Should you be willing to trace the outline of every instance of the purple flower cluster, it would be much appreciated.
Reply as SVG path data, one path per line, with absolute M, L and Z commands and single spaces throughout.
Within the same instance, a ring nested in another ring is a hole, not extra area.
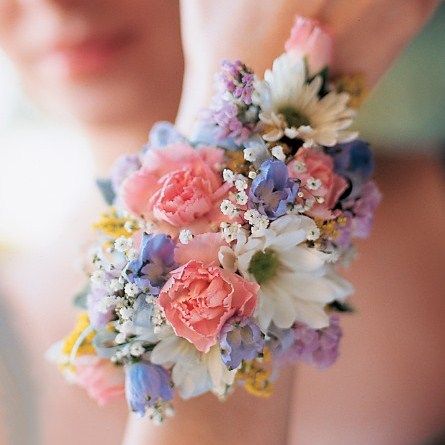
M 293 345 L 290 351 L 292 361 L 303 361 L 319 368 L 326 368 L 332 365 L 336 360 L 338 356 L 339 343 L 342 336 L 342 331 L 339 322 L 338 316 L 331 316 L 329 326 L 320 330 L 313 329 L 301 323 L 297 323 L 293 329 L 295 337 Z
M 240 61 L 231 62 L 229 61 L 224 61 L 218 78 L 219 82 L 219 93 L 215 102 L 216 104 L 211 111 L 210 116 L 210 121 L 217 126 L 217 135 L 218 139 L 222 139 L 231 138 L 238 142 L 246 140 L 252 133 L 254 129 L 258 111 L 252 103 L 252 96 L 254 89 L 254 82 L 255 78 L 253 72 Z
M 302 323 L 296 323 L 292 329 L 280 329 L 273 326 L 270 331 L 273 339 L 271 342 L 271 350 L 273 354 L 275 363 L 280 366 L 286 363 L 302 361 L 322 369 L 330 366 L 336 361 L 338 354 L 339 343 L 342 336 L 342 331 L 339 322 L 339 318 L 334 315 L 330 317 L 330 323 L 328 327 L 321 329 L 313 329 Z
M 296 182 L 289 178 L 287 166 L 284 162 L 276 159 L 270 159 L 262 163 L 260 169 L 260 173 L 253 181 L 249 193 L 249 205 L 257 210 L 271 220 L 275 219 L 286 214 L 288 204 L 294 203 L 298 190 L 298 186 Z
M 132 173 L 140 169 L 141 165 L 140 158 L 138 154 L 132 154 L 130 155 L 123 155 L 116 160 L 113 166 L 111 171 L 110 178 L 113 190 L 117 194 L 120 187 L 124 180 Z
M 221 330 L 220 343 L 223 362 L 231 369 L 235 369 L 241 364 L 242 360 L 252 360 L 262 353 L 265 343 L 264 338 L 259 327 L 250 319 L 245 319 L 239 322 L 235 321 L 227 322 Z
M 221 63 L 221 70 L 219 74 L 219 88 L 222 93 L 228 92 L 235 98 L 247 105 L 252 105 L 252 96 L 254 89 L 254 82 L 255 78 L 253 72 L 244 64 L 241 61 L 237 60 L 233 62 L 226 60 Z

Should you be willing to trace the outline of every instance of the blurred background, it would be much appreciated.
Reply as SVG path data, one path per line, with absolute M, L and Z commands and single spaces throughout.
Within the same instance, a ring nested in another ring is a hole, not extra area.
M 345 338 L 340 361 L 328 374 L 318 374 L 304 367 L 297 372 L 295 403 L 305 408 L 297 410 L 292 436 L 295 444 L 350 445 L 445 444 L 440 435 L 445 425 L 445 336 L 443 331 L 445 316 L 445 285 L 443 277 L 445 242 L 444 161 L 445 145 L 445 7 L 443 3 L 432 20 L 403 53 L 360 111 L 357 125 L 363 137 L 370 141 L 377 155 L 377 178 L 384 195 L 384 202 L 378 214 L 375 232 L 371 239 L 359 246 L 360 259 L 348 274 L 357 286 L 356 302 L 358 315 L 345 321 Z M 88 235 L 88 224 L 80 230 L 77 226 L 96 213 L 99 199 L 92 191 L 96 170 L 97 157 L 82 132 L 64 117 L 45 114 L 28 99 L 9 59 L 0 51 L 0 418 L 0 444 L 74 444 L 77 426 L 51 425 L 42 427 L 37 419 L 44 413 L 56 412 L 58 397 L 72 397 L 71 410 L 63 416 L 76 416 L 81 408 L 96 409 L 81 391 L 74 388 L 62 389 L 64 384 L 50 364 L 35 372 L 32 364 L 43 360 L 43 353 L 52 341 L 63 335 L 73 318 L 69 300 L 81 283 L 80 250 Z M 91 442 L 117 444 L 116 433 L 122 434 L 126 412 L 123 406 L 103 409 L 99 415 L 114 425 L 99 433 L 92 420 L 79 423 Z M 49 252 L 57 267 L 39 281 Z M 56 254 L 72 231 L 77 230 L 68 248 Z M 46 309 L 55 298 L 60 298 L 58 313 Z M 54 280 L 58 280 L 57 295 L 47 293 Z M 42 393 L 50 393 L 47 402 L 38 402 Z M 320 418 L 328 419 L 324 428 L 320 428 Z M 41 427 L 43 440 L 37 439 Z M 180 59 L 176 68 L 183 69 Z M 121 151 L 129 151 L 123 143 Z

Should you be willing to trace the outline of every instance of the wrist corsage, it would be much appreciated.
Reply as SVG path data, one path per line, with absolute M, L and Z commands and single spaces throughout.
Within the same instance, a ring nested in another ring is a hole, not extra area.
M 83 309 L 73 332 L 52 348 L 52 354 L 64 375 L 101 403 L 125 394 L 131 410 L 159 421 L 172 412 L 171 402 L 175 393 L 184 399 L 211 392 L 224 399 L 239 385 L 257 396 L 269 396 L 280 366 L 303 361 L 323 369 L 335 363 L 342 334 L 339 313 L 351 310 L 347 300 L 353 288 L 338 272 L 338 266 L 347 264 L 354 255 L 352 240 L 368 236 L 380 194 L 372 178 L 373 159 L 368 145 L 351 129 L 358 95 L 356 87 L 351 98 L 345 81 L 337 82 L 328 75 L 333 42 L 328 34 L 314 21 L 298 17 L 284 51 L 260 80 L 243 62 L 223 62 L 217 81 L 217 93 L 210 108 L 201 115 L 192 137 L 188 139 L 168 123 L 158 123 L 151 131 L 147 145 L 137 154 L 121 157 L 114 166 L 110 179 L 98 182 L 110 206 L 94 225 L 97 235 L 85 267 L 90 280 L 85 290 L 76 298 L 76 305 Z

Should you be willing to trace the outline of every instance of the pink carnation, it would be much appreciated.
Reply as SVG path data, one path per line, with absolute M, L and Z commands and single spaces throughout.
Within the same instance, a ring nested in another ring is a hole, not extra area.
M 141 169 L 131 175 L 123 184 L 121 191 L 123 202 L 127 209 L 137 215 L 142 215 L 157 222 L 160 231 L 176 236 L 182 228 L 189 228 L 195 233 L 201 233 L 207 229 L 218 230 L 219 223 L 225 219 L 219 207 L 230 186 L 223 183 L 220 170 L 224 154 L 222 149 L 210 147 L 204 147 L 196 149 L 184 143 L 178 143 L 165 148 L 153 149 L 147 152 L 143 160 L 143 165 Z
M 206 352 L 217 342 L 220 331 L 227 320 L 234 316 L 245 318 L 251 316 L 256 306 L 258 285 L 243 278 L 218 266 L 217 259 L 217 254 L 219 247 L 225 244 L 219 234 L 206 234 L 198 236 L 187 245 L 180 247 L 175 259 L 190 260 L 170 274 L 170 278 L 163 288 L 159 296 L 159 304 L 163 307 L 166 317 L 178 336 L 185 338 L 195 345 L 198 350 Z
M 288 165 L 289 173 L 290 177 L 301 181 L 300 190 L 303 194 L 303 199 L 314 198 L 315 200 L 313 206 L 305 213 L 313 217 L 325 219 L 331 219 L 337 217 L 339 212 L 333 210 L 340 197 L 347 188 L 347 181 L 341 176 L 334 172 L 334 162 L 331 156 L 325 154 L 322 150 L 306 147 L 302 147 L 297 153 L 292 161 Z
M 332 38 L 324 29 L 320 27 L 317 21 L 303 17 L 297 16 L 291 31 L 291 35 L 285 44 L 285 51 L 295 53 L 300 57 L 306 57 L 308 63 L 309 73 L 313 75 L 318 73 L 330 63 L 332 54 Z
M 79 361 L 76 366 L 75 382 L 86 390 L 89 396 L 95 400 L 100 405 L 104 405 L 116 398 L 123 397 L 125 392 L 125 377 L 122 368 L 117 367 L 107 360 L 100 359 L 95 358 L 91 361 L 85 362 Z

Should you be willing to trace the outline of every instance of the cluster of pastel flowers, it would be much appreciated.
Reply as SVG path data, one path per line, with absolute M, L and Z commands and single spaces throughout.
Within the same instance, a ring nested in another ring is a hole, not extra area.
M 97 239 L 91 250 L 87 270 L 90 279 L 87 289 L 76 301 L 84 309 L 73 332 L 52 349 L 58 364 L 66 376 L 83 387 L 101 403 L 125 393 L 130 409 L 142 415 L 146 413 L 157 422 L 172 412 L 171 401 L 175 393 L 186 399 L 209 391 L 224 399 L 237 385 L 260 397 L 270 395 L 277 371 L 282 365 L 302 361 L 324 369 L 337 359 L 340 336 L 339 313 L 349 310 L 346 300 L 353 287 L 339 275 L 338 266 L 346 264 L 353 256 L 352 240 L 368 236 L 380 194 L 372 178 L 373 162 L 369 147 L 350 128 L 354 116 L 349 97 L 328 74 L 332 43 L 329 35 L 313 21 L 298 17 L 284 51 L 260 80 L 243 62 L 223 62 L 216 97 L 198 124 L 192 138 L 187 139 L 168 123 L 158 123 L 151 131 L 149 141 L 140 153 L 121 157 L 114 166 L 110 180 L 100 182 L 111 207 L 96 223 Z

